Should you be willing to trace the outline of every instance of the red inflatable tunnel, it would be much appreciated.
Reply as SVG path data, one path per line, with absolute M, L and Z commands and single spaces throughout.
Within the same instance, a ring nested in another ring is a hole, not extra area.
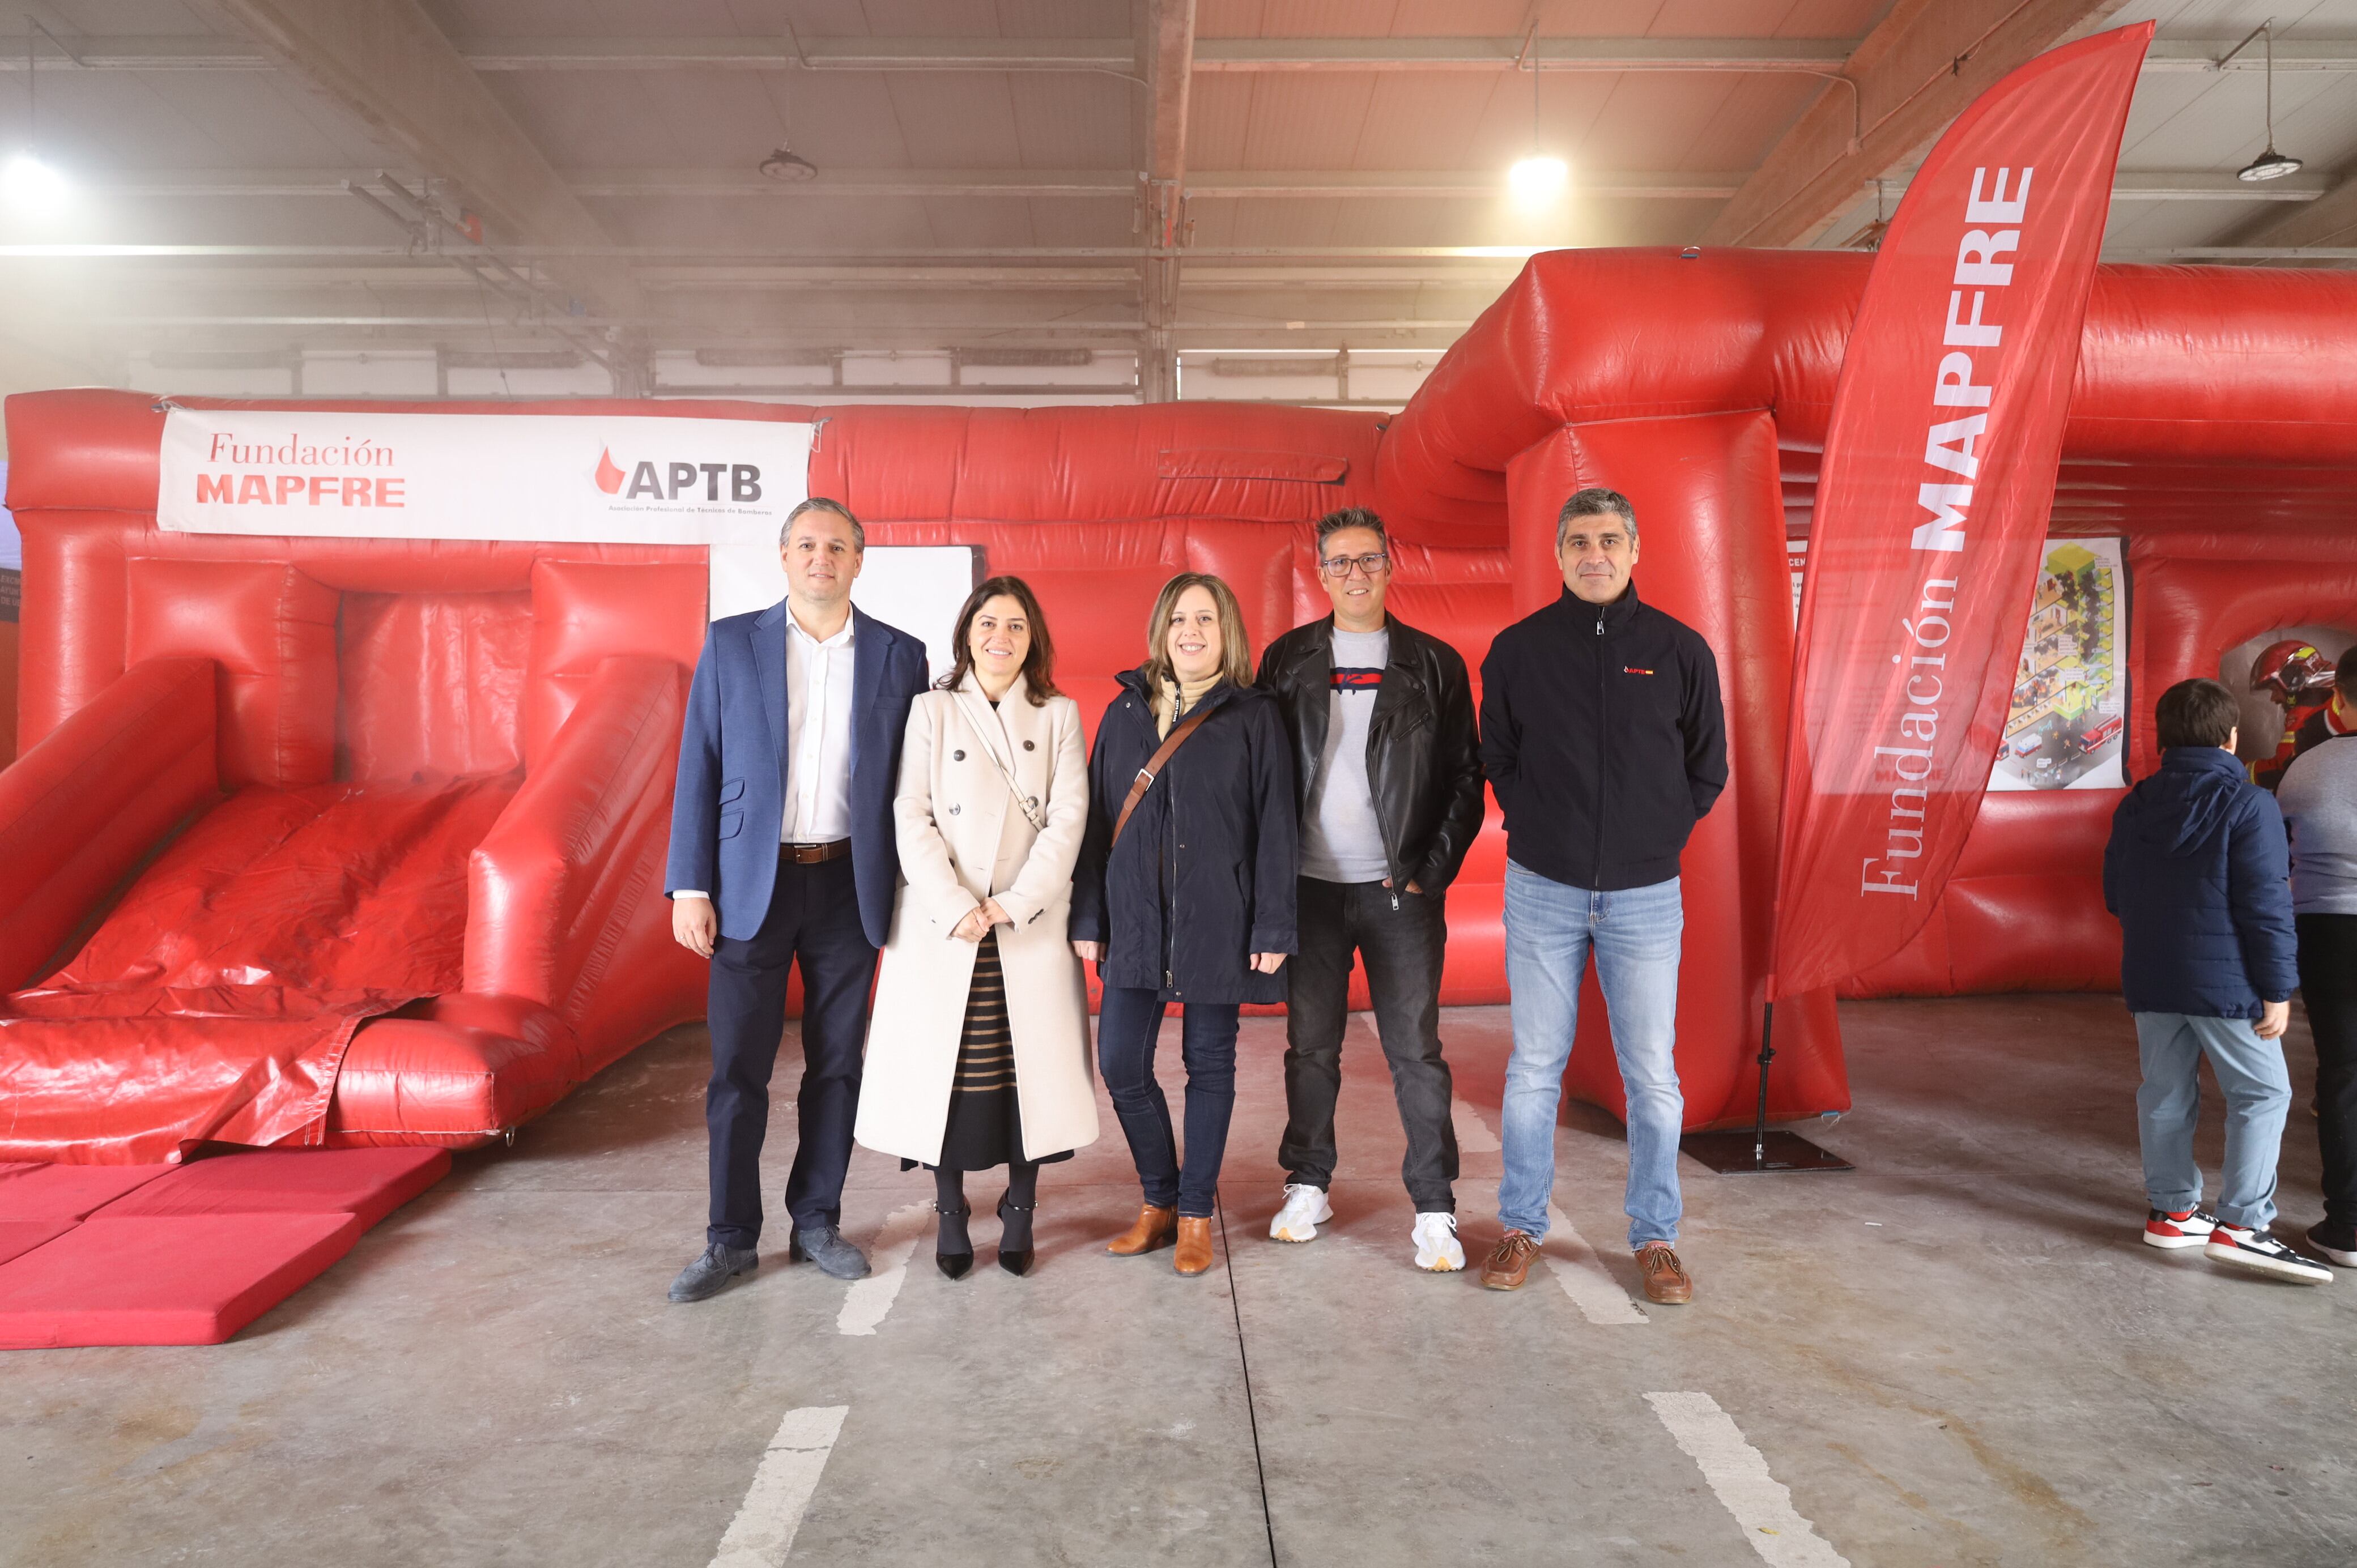
M 1570 488 L 1601 482 L 1630 493 L 1642 520 L 1646 591 L 1709 636 L 1727 677 L 1736 768 L 1730 800 L 1705 823 L 1686 861 L 1689 932 L 1679 1052 L 1695 1107 L 1688 1049 L 1738 1055 L 1702 987 L 1725 987 L 1740 950 L 1744 1016 L 1755 1023 L 1772 870 L 1773 800 L 1791 641 L 1782 539 L 1805 536 L 1817 464 L 1846 335 L 1871 258 L 1804 252 L 1631 251 L 1542 254 L 1459 342 L 1388 431 L 1379 453 L 1378 503 L 1403 536 L 1506 549 L 1519 611 L 1552 595 L 1552 515 Z M 2130 569 L 2131 770 L 2154 767 L 2149 703 L 2171 681 L 2216 671 L 2223 650 L 2269 628 L 2357 619 L 2357 277 L 2339 272 L 2119 266 L 2100 269 L 2085 327 L 2051 528 L 2058 534 L 2126 536 Z M 1844 989 L 1859 995 L 2117 987 L 2119 934 L 2100 897 L 2101 850 L 2116 790 L 1991 795 L 1952 882 L 1909 948 Z M 1774 1105 L 1791 1113 L 1844 1103 L 1838 1061 L 1821 1011 L 1796 1041 L 1779 1010 L 1779 1045 L 1805 1045 L 1800 1059 L 1780 1055 Z M 1697 973 L 1697 883 L 1708 877 L 1740 913 L 1741 943 Z M 1584 1025 L 1573 1087 L 1607 1105 L 1618 1102 L 1610 1058 Z M 1719 1034 L 1706 1045 L 1692 1036 L 1704 1015 Z

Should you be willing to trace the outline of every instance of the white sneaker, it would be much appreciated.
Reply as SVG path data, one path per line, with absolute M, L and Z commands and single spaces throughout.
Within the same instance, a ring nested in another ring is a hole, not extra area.
M 2207 1259 L 2304 1283 L 2330 1284 L 2334 1273 L 2329 1265 L 2298 1252 L 2262 1230 L 2237 1228 L 2220 1222 L 2212 1233 L 2204 1249 Z
M 1269 1234 L 1273 1240 L 1289 1242 L 1308 1242 L 1317 1238 L 1318 1225 L 1333 1218 L 1325 1189 L 1307 1184 L 1287 1183 L 1284 1205 L 1272 1220 Z
M 1466 1267 L 1466 1257 L 1458 1237 L 1456 1218 L 1452 1213 L 1434 1211 L 1417 1213 L 1413 1233 L 1415 1250 L 1415 1260 L 1416 1267 L 1426 1272 L 1458 1272 Z

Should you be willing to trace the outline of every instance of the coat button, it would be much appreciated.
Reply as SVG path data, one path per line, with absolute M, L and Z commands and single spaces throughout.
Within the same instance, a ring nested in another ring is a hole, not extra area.
M 962 749 L 953 750 L 952 758 L 956 761 L 963 761 L 965 757 L 965 752 Z
M 1027 751 L 1031 751 L 1036 749 L 1035 742 L 1028 739 L 1023 742 L 1023 748 Z

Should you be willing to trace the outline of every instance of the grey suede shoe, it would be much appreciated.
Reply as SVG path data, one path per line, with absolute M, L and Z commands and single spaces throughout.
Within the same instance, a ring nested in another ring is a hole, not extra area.
M 734 1249 L 715 1241 L 680 1273 L 669 1287 L 669 1299 L 675 1304 L 705 1300 L 723 1291 L 735 1277 L 754 1272 L 759 1259 L 755 1249 Z
M 790 1258 L 798 1262 L 806 1259 L 816 1263 L 824 1273 L 841 1280 L 858 1280 L 871 1273 L 867 1258 L 843 1238 L 838 1229 L 831 1226 L 794 1230 L 790 1240 Z

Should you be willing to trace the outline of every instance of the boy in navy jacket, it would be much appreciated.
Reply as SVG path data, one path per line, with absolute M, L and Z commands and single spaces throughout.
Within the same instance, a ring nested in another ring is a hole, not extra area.
M 2179 682 L 2162 694 L 2155 710 L 2162 768 L 2133 789 L 2116 810 L 2104 859 L 2104 901 L 2124 927 L 2123 993 L 2137 1029 L 2142 1072 L 2136 1108 L 2149 1211 L 2143 1239 L 2161 1249 L 2202 1246 L 2212 1260 L 2302 1283 L 2330 1283 L 2331 1269 L 2271 1237 L 2277 1157 L 2291 1090 L 2281 1046 L 2297 975 L 2287 840 L 2275 798 L 2248 781 L 2235 756 L 2237 704 L 2219 682 L 2196 679 Z M 2206 1054 L 2226 1100 L 2226 1144 L 2217 1214 L 2200 1208 L 2202 1178 L 2191 1147 L 2199 1109 L 2198 1065 Z

